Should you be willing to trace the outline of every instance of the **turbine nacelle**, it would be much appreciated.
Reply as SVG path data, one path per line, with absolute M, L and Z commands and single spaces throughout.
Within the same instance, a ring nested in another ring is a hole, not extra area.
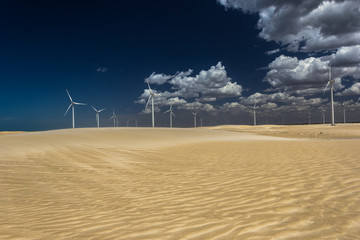
M 94 107 L 91 105 L 90 105 L 94 110 L 96 113 L 99 113 L 105 110 L 106 108 L 99 110 L 98 110 Z

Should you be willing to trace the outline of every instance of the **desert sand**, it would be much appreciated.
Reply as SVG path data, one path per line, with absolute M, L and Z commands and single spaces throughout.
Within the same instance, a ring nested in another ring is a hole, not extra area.
M 302 126 L 222 126 L 198 129 L 132 128 L 73 129 L 30 133 L 4 134 L 0 136 L 0 239 L 247 239 L 359 239 L 360 233 L 360 124 L 331 126 L 324 125 Z

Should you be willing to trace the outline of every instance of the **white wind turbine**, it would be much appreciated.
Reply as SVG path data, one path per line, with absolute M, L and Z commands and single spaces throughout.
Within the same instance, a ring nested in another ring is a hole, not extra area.
M 194 117 L 194 128 L 198 127 L 196 126 L 197 120 L 197 112 L 194 113 L 193 111 L 192 113 Z
M 135 127 L 138 127 L 138 123 L 139 121 L 135 119 L 134 121 L 135 123 Z
M 100 110 L 98 110 L 94 107 L 91 105 L 90 105 L 94 110 L 96 112 L 96 116 L 97 126 L 99 129 L 99 113 L 105 110 L 105 108 Z
M 73 101 L 67 89 L 66 90 L 66 91 L 68 95 L 71 102 L 71 103 L 65 113 L 64 116 L 66 115 L 70 108 L 71 106 L 72 108 L 72 127 L 75 128 L 75 123 L 74 108 L 75 105 L 87 105 L 84 103 L 78 103 Z
M 203 127 L 203 119 L 204 118 L 200 117 L 200 126 Z
M 168 113 L 169 111 L 170 119 L 170 128 L 172 128 L 172 117 L 175 117 L 175 113 L 174 115 L 172 105 L 171 103 L 170 107 L 171 108 L 163 113 Z
M 159 95 L 161 94 L 157 94 L 153 92 L 148 81 L 147 82 L 150 94 L 145 108 L 146 110 L 151 99 L 152 107 L 152 125 L 153 129 L 155 127 L 154 112 L 154 97 L 155 95 Z
M 325 123 L 325 114 L 326 110 L 322 108 L 321 110 L 323 122 L 324 125 Z
M 114 122 L 114 127 L 116 127 L 116 123 L 118 122 L 117 119 L 117 117 L 115 113 L 115 110 L 113 110 L 113 114 L 109 120 L 113 120 Z
M 310 126 L 311 122 L 311 111 L 309 111 L 308 114 L 308 123 Z
M 346 122 L 346 107 L 345 102 L 342 103 L 343 109 L 343 113 L 344 125 Z
M 335 91 L 334 86 L 333 87 L 335 80 L 334 80 L 331 79 L 331 66 L 330 64 L 329 71 L 329 80 L 324 90 L 324 94 L 325 92 L 326 91 L 328 86 L 330 85 L 331 101 L 331 113 L 332 119 L 331 126 L 335 126 L 334 113 L 334 104 L 333 95 L 333 91 Z
M 256 102 L 252 108 L 253 110 L 254 122 L 254 126 L 256 126 L 256 110 L 257 106 L 256 108 Z
M 129 127 L 129 122 L 130 120 L 125 121 L 127 122 L 127 127 Z

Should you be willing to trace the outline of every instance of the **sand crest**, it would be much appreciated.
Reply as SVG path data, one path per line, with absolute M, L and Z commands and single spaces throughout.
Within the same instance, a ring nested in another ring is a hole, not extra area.
M 235 132 L 204 129 L 110 129 L 87 129 L 65 130 L 0 136 L 0 239 L 357 239 L 360 234 L 360 140 L 355 139 L 309 140 L 291 140 L 242 132 Z

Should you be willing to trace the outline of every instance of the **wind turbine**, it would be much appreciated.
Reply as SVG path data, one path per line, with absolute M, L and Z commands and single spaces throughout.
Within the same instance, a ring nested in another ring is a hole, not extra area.
M 175 118 L 175 113 L 174 115 L 172 105 L 171 103 L 170 107 L 171 108 L 163 113 L 168 113 L 169 111 L 170 117 L 170 128 L 172 128 L 172 117 L 174 116 Z
M 147 82 L 150 94 L 145 108 L 146 110 L 151 99 L 152 107 L 152 125 L 153 129 L 155 127 L 154 112 L 154 97 L 155 95 L 159 95 L 161 94 L 157 94 L 153 92 L 148 81 Z
M 125 121 L 127 122 L 127 127 L 129 127 L 129 122 L 130 120 Z
M 200 117 L 200 126 L 203 127 L 203 119 L 204 118 Z
M 323 124 L 325 124 L 325 114 L 326 110 L 322 108 L 321 111 L 323 120 Z
M 65 113 L 64 116 L 66 115 L 70 108 L 71 106 L 72 108 L 72 127 L 75 128 L 75 123 L 74 110 L 74 106 L 77 105 L 87 105 L 84 103 L 78 103 L 73 101 L 67 89 L 66 90 L 66 91 L 68 95 L 71 102 L 71 103 Z
M 193 111 L 192 113 L 194 117 L 194 128 L 196 128 L 196 125 L 197 121 L 196 123 L 197 117 L 197 112 L 194 113 Z
M 311 111 L 309 111 L 308 116 L 309 126 L 311 123 Z
M 112 120 L 113 118 L 114 123 L 114 127 L 116 127 L 116 123 L 118 122 L 117 119 L 117 117 L 115 113 L 115 110 L 113 110 L 113 114 L 109 120 Z
M 334 87 L 333 87 L 335 80 L 332 80 L 331 77 L 331 66 L 330 64 L 329 71 L 329 80 L 324 90 L 324 94 L 325 92 L 326 91 L 328 86 L 330 85 L 331 101 L 331 112 L 332 110 L 331 114 L 332 118 L 331 126 L 335 126 L 334 113 L 334 104 L 333 95 L 333 91 L 335 91 Z
M 137 125 L 139 121 L 135 119 L 134 122 L 135 120 L 135 126 L 138 127 L 138 125 Z
M 94 107 L 91 105 L 90 105 L 94 110 L 96 113 L 97 126 L 99 129 L 99 113 L 105 110 L 105 108 L 100 110 L 98 110 Z
M 344 101 L 342 104 L 343 108 L 343 112 L 344 124 L 346 123 L 346 106 Z
M 257 106 L 256 108 L 256 102 L 252 108 L 253 109 L 254 121 L 254 126 L 256 126 L 256 110 Z

